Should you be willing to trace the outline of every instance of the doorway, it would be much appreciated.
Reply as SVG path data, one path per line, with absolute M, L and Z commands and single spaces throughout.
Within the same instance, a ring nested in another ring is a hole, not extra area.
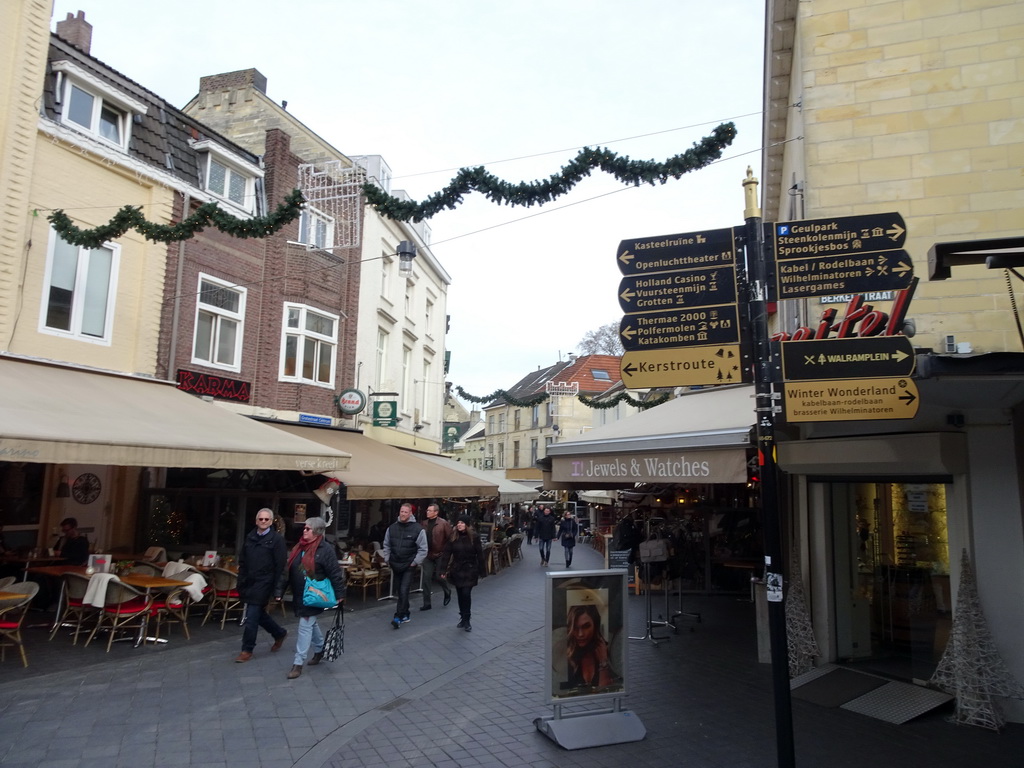
M 834 602 L 837 658 L 891 678 L 910 681 L 930 678 L 948 642 L 951 620 L 947 518 L 945 485 L 938 483 L 832 483 L 831 488 Z

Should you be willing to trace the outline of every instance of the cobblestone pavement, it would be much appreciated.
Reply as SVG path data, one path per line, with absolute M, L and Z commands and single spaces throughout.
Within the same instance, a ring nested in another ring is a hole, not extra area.
M 571 768 L 699 766 L 703 768 L 775 767 L 777 763 L 770 667 L 757 662 L 753 605 L 729 597 L 685 598 L 684 610 L 701 612 L 703 621 L 680 620 L 680 630 L 658 645 L 639 639 L 628 644 L 630 694 L 623 703 L 643 721 L 648 735 L 640 742 L 566 751 L 537 731 L 533 719 L 552 714 L 543 701 L 544 572 L 533 548 L 520 561 L 483 581 L 474 591 L 473 633 L 456 630 L 456 604 L 412 614 L 413 620 L 396 632 L 389 627 L 393 603 L 351 600 L 358 610 L 347 614 L 346 652 L 340 661 L 305 669 L 299 680 L 287 681 L 294 640 L 272 655 L 265 633 L 252 661 L 235 665 L 241 635 L 237 625 L 201 627 L 193 618 L 193 640 L 187 641 L 173 628 L 169 645 L 137 648 L 118 642 L 108 655 L 96 643 L 85 649 L 62 634 L 49 643 L 44 628 L 26 629 L 31 665 L 26 671 L 11 652 L 0 666 L 0 766 L 46 768 L 137 768 L 190 765 L 199 768 L 328 768 L 417 766 Z M 944 710 L 898 725 L 793 699 L 796 765 L 806 768 L 1021 766 L 1024 753 L 1024 725 L 1009 725 L 1001 734 L 947 723 Z M 631 635 L 645 634 L 643 597 L 629 596 Z M 600 567 L 600 557 L 588 547 L 577 547 L 575 570 Z M 283 620 L 294 635 L 294 618 Z M 665 605 L 655 597 L 655 613 Z M 29 623 L 46 617 L 32 613 Z

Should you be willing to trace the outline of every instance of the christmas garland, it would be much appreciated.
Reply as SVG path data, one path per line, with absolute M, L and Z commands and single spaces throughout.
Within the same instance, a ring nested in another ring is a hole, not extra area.
M 484 397 L 476 397 L 469 394 L 460 386 L 456 385 L 455 389 L 461 397 L 471 402 L 483 404 L 493 402 L 500 399 L 515 407 L 530 408 L 551 398 L 548 393 L 541 393 L 528 400 L 518 400 L 510 395 L 507 391 L 499 389 Z M 649 401 L 643 401 L 633 398 L 627 392 L 623 392 L 606 402 L 598 402 L 593 398 L 588 398 L 582 394 L 577 395 L 577 399 L 583 404 L 592 408 L 605 409 L 614 407 L 623 400 L 633 407 L 643 410 L 659 405 L 670 399 L 670 393 L 664 393 L 657 398 Z
M 265 217 L 239 219 L 225 212 L 214 201 L 200 205 L 192 215 L 174 225 L 164 225 L 151 222 L 144 217 L 140 207 L 126 206 L 120 209 L 108 223 L 91 229 L 82 229 L 75 226 L 61 208 L 53 211 L 48 218 L 58 236 L 69 244 L 89 248 L 100 248 L 104 243 L 122 236 L 130 229 L 134 229 L 153 242 L 172 243 L 192 238 L 195 233 L 211 225 L 223 232 L 237 238 L 260 238 L 268 236 L 299 217 L 304 200 L 301 190 L 294 189 L 274 211 Z
M 529 408 L 539 404 L 547 400 L 550 396 L 546 393 L 541 393 L 528 400 L 518 400 L 510 395 L 507 391 L 500 389 L 496 390 L 488 396 L 482 398 L 473 396 L 464 391 L 461 386 L 456 385 L 456 391 L 465 399 L 474 403 L 489 403 L 494 401 L 500 399 L 511 405 L 516 407 Z
M 615 397 L 607 401 L 601 402 L 596 402 L 595 399 L 588 399 L 583 394 L 579 394 L 577 398 L 580 402 L 589 407 L 599 409 L 607 409 L 615 407 L 620 402 L 625 401 L 630 405 L 640 410 L 644 410 L 661 404 L 669 400 L 672 394 L 666 392 L 654 399 L 647 401 L 643 401 L 635 399 L 625 392 L 621 392 Z
M 677 179 L 688 172 L 702 168 L 720 158 L 723 150 L 732 143 L 736 135 L 734 123 L 720 124 L 714 131 L 687 151 L 661 162 L 632 160 L 603 148 L 593 149 L 586 147 L 556 175 L 530 183 L 509 183 L 487 172 L 484 167 L 462 168 L 448 186 L 419 203 L 394 197 L 371 183 L 364 184 L 363 190 L 369 204 L 379 213 L 393 220 L 418 222 L 430 218 L 443 209 L 453 209 L 462 202 L 465 195 L 476 190 L 495 203 L 527 207 L 547 203 L 565 194 L 596 168 L 610 174 L 623 183 L 632 185 L 666 183 L 670 178 Z

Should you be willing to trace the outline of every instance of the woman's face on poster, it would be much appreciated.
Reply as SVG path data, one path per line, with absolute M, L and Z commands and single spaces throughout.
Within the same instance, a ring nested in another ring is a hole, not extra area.
M 585 648 L 594 642 L 596 629 L 593 618 L 588 613 L 581 613 L 576 618 L 571 630 L 572 639 L 576 646 L 580 648 Z

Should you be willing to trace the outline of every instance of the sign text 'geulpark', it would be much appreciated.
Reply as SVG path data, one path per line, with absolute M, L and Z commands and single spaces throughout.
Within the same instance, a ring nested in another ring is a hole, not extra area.
M 735 264 L 735 237 L 733 228 L 726 228 L 620 241 L 616 261 L 621 273 L 627 276 L 696 268 L 731 266 Z
M 889 213 L 770 224 L 766 239 L 771 245 L 775 261 L 776 296 L 778 300 L 816 297 L 826 295 L 900 289 L 907 287 L 913 277 L 913 262 L 909 255 L 899 248 L 906 240 L 906 229 L 900 213 Z
M 740 340 L 740 328 L 737 304 L 625 315 L 620 324 L 620 339 L 625 350 L 657 349 L 661 348 L 712 345 L 738 344 Z

